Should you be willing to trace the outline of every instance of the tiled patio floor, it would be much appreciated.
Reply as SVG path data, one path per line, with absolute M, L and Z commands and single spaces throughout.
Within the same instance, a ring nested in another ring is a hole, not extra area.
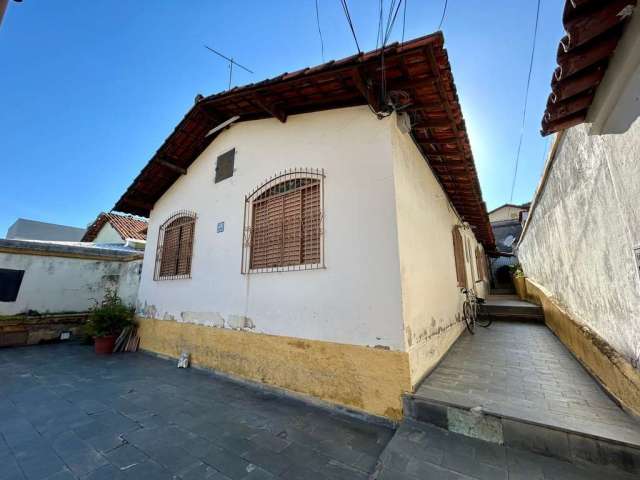
M 496 321 L 488 329 L 478 328 L 474 336 L 465 333 L 455 344 L 440 364 L 418 389 L 416 396 L 467 408 L 481 406 L 485 412 L 508 418 L 521 419 L 534 423 L 640 447 L 640 425 L 614 403 L 548 328 L 543 324 L 509 321 Z
M 366 479 L 375 466 L 378 457 L 393 434 L 392 430 L 335 414 L 259 390 L 245 387 L 193 369 L 179 370 L 174 363 L 142 354 L 120 354 L 105 358 L 94 356 L 91 347 L 73 345 L 54 345 L 0 350 L 0 479 L 154 479 L 171 478 L 194 479 Z

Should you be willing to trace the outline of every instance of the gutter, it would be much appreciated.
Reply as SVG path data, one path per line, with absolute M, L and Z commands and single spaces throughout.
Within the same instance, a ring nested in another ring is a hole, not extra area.
M 543 171 L 542 176 L 537 188 L 529 210 L 528 216 L 517 244 L 515 248 L 516 253 L 525 237 L 528 227 L 532 220 L 539 200 L 544 192 L 545 186 L 556 158 L 560 144 L 564 138 L 566 130 L 562 130 L 556 134 L 551 150 Z

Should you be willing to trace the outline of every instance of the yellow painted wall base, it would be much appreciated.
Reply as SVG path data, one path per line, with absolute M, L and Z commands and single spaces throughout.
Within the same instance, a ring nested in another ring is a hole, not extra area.
M 541 286 L 527 278 L 526 283 L 527 298 L 533 300 L 543 307 L 546 324 L 573 353 L 610 394 L 616 398 L 621 405 L 634 414 L 640 416 L 640 373 L 623 357 L 595 332 L 585 325 L 578 322 L 573 318 L 559 305 L 552 299 L 550 294 Z
M 396 420 L 402 418 L 402 406 L 401 395 L 411 389 L 408 357 L 406 353 L 366 347 L 232 330 L 172 321 L 137 318 L 142 349 L 175 358 L 183 351 L 191 353 L 191 362 L 196 366 L 208 368 L 304 394 L 329 402 Z

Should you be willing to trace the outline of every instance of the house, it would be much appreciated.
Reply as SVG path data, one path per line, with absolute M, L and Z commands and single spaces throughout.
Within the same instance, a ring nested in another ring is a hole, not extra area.
M 640 122 L 637 118 L 640 113 L 640 16 L 635 0 L 602 2 L 591 0 L 580 2 L 566 2 L 562 19 L 567 35 L 561 40 L 557 58 L 558 66 L 552 76 L 551 91 L 542 123 L 542 135 L 556 134 L 517 249 L 526 277 L 528 294 L 542 303 L 549 326 L 585 366 L 621 404 L 640 415 L 640 220 Z
M 9 228 L 6 235 L 7 239 L 37 240 L 52 241 L 80 241 L 85 232 L 85 229 L 75 227 L 19 218 Z
M 490 222 L 493 223 L 505 221 L 515 221 L 522 222 L 523 218 L 529 210 L 530 203 L 527 203 L 520 205 L 511 204 L 507 203 L 493 210 L 488 213 Z
M 135 243 L 142 243 L 146 241 L 147 219 L 127 214 L 121 214 L 114 212 L 107 213 L 101 212 L 94 222 L 88 227 L 82 239 L 83 242 L 89 242 L 103 244 L 126 244 L 128 240 L 138 241 Z
M 399 418 L 402 412 L 401 394 L 412 390 L 442 357 L 464 329 L 461 286 L 485 295 L 489 283 L 484 253 L 495 246 L 441 32 L 421 38 L 280 76 L 206 97 L 201 96 L 118 201 L 114 210 L 150 217 L 138 302 L 138 318 L 142 349 L 174 358 L 187 351 L 193 364 L 379 416 Z
M 497 291 L 513 291 L 510 266 L 518 263 L 518 259 L 513 250 L 518 241 L 522 231 L 522 227 L 526 218 L 530 204 L 526 203 L 521 205 L 509 204 L 505 204 L 493 210 L 488 213 L 491 226 L 494 235 L 496 248 L 496 255 L 490 256 L 490 267 L 492 279 L 492 287 Z

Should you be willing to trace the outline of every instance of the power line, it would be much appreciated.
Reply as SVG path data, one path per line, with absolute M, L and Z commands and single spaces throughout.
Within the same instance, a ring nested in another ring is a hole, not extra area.
M 399 0 L 394 13 L 391 17 L 392 10 L 394 6 L 394 1 L 390 4 L 389 17 L 386 30 L 384 44 L 383 46 L 387 44 L 391 33 L 395 24 L 396 19 L 401 5 L 402 5 L 403 0 Z
M 324 64 L 324 46 L 322 34 L 320 25 L 319 14 L 319 10 L 318 1 L 320 0 L 315 0 L 316 19 L 317 23 L 317 27 L 319 35 L 321 46 L 321 55 L 322 61 Z
M 404 0 L 403 18 L 402 39 L 402 44 L 404 43 L 405 33 L 406 18 L 407 4 L 408 0 Z
M 377 33 L 376 44 L 376 49 L 381 45 L 382 41 L 382 36 L 383 20 L 382 22 L 383 14 L 383 0 L 379 0 L 379 16 Z
M 537 5 L 532 48 L 531 53 L 528 74 L 526 86 L 522 118 L 522 122 L 516 157 L 514 172 L 512 182 L 510 197 L 510 201 L 512 203 L 518 169 L 519 159 L 523 140 L 527 106 L 529 90 L 536 44 L 541 1 L 537 0 Z
M 349 11 L 347 3 L 347 0 L 341 0 L 341 3 L 348 23 L 354 39 L 358 52 L 359 53 L 361 53 L 361 51 L 354 28 Z
M 447 9 L 448 1 L 449 0 L 445 0 L 444 6 L 441 18 L 439 24 L 438 29 L 436 30 L 441 30 L 442 25 L 444 21 Z

